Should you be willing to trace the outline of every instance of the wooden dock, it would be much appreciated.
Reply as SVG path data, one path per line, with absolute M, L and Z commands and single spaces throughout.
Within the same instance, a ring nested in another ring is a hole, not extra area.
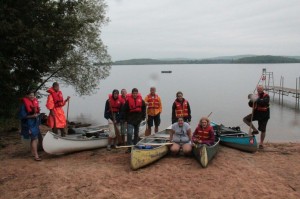
M 300 90 L 289 88 L 277 86 L 268 86 L 270 87 L 266 87 L 265 90 L 270 92 L 277 93 L 284 93 L 284 95 L 292 94 L 297 95 L 295 94 L 299 95 L 300 94 Z

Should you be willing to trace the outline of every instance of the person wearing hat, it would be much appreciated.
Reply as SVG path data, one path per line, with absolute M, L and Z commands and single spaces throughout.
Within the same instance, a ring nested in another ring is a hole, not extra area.
M 115 125 L 118 129 L 120 133 L 120 127 L 121 113 L 123 105 L 124 104 L 122 99 L 120 95 L 119 96 L 119 91 L 116 89 L 115 88 L 112 92 L 112 94 L 109 94 L 109 99 L 106 100 L 104 115 L 104 117 L 108 120 L 109 128 L 109 134 L 108 141 L 107 150 L 111 151 L 111 145 L 113 145 L 115 149 L 115 147 L 117 143 L 116 133 L 115 130 Z

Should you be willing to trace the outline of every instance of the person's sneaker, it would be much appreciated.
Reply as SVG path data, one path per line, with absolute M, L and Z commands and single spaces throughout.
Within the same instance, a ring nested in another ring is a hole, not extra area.
M 259 131 L 252 131 L 252 135 L 256 135 L 259 134 Z
M 107 145 L 107 151 L 111 151 L 111 146 L 109 145 Z

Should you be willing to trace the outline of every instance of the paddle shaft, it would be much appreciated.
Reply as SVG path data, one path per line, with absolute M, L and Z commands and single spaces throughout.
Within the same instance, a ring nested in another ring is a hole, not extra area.
M 134 145 L 122 146 L 118 146 L 115 148 L 130 148 L 136 146 L 160 146 L 171 145 L 174 143 L 145 143 L 138 145 Z
M 67 103 L 67 122 L 68 124 L 68 120 L 69 110 L 69 106 L 70 98 Z

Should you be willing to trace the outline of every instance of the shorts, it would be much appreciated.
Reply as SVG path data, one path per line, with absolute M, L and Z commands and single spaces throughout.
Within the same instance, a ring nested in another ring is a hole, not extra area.
M 253 117 L 253 120 L 252 121 L 258 121 L 258 130 L 264 132 L 266 132 L 266 128 L 268 121 L 268 119 L 258 120 L 258 119 Z M 247 115 L 244 119 L 248 121 L 249 122 L 251 122 L 251 120 L 252 114 L 248 114 L 250 115 Z
M 153 121 L 155 126 L 159 126 L 161 121 L 160 116 L 160 114 L 159 114 L 155 116 L 152 116 L 148 115 L 147 123 L 149 127 L 152 127 L 153 125 Z

